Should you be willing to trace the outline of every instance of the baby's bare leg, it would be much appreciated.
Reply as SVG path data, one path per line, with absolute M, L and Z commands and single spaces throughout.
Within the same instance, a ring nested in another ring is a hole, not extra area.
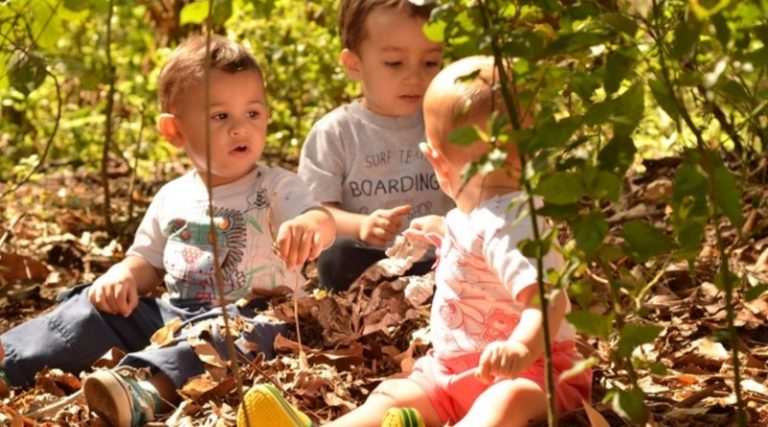
M 520 427 L 527 426 L 530 420 L 537 420 L 546 418 L 546 395 L 539 385 L 528 379 L 520 378 L 500 381 L 491 386 L 479 396 L 463 419 L 454 426 L 459 427 Z
M 428 427 L 441 425 L 437 414 L 422 388 L 412 381 L 407 379 L 386 380 L 374 390 L 363 405 L 326 426 L 333 427 L 379 427 L 386 410 L 395 407 L 411 407 L 417 409 Z

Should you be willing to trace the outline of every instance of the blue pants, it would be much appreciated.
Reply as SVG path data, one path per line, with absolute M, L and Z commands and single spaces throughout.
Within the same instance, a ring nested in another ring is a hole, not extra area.
M 92 363 L 114 346 L 129 354 L 119 363 L 139 367 L 147 366 L 165 373 L 179 389 L 189 378 L 204 373 L 204 367 L 194 351 L 187 343 L 182 331 L 171 345 L 161 348 L 147 348 L 151 336 L 167 322 L 178 316 L 185 325 L 221 316 L 221 310 L 200 308 L 192 310 L 183 309 L 157 298 L 140 298 L 139 304 L 128 318 L 99 312 L 88 300 L 86 286 L 75 287 L 65 298 L 63 302 L 45 314 L 18 325 L 0 336 L 5 355 L 2 367 L 11 385 L 26 386 L 33 382 L 35 374 L 45 367 L 56 368 L 76 374 L 91 367 Z M 241 331 L 242 336 L 258 350 L 238 348 L 239 352 L 251 359 L 260 351 L 268 358 L 274 357 L 273 341 L 276 335 L 287 330 L 283 323 L 269 323 L 254 320 L 254 304 L 243 309 L 232 305 L 226 307 L 231 320 L 238 315 L 255 327 L 250 331 Z M 228 358 L 224 335 L 215 328 L 210 340 L 223 358 Z

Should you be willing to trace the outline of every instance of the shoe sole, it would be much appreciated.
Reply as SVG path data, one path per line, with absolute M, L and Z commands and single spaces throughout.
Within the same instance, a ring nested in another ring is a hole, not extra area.
M 385 415 L 382 421 L 381 427 L 425 427 L 425 425 L 419 414 L 412 408 L 390 408 Z
M 291 406 L 275 388 L 271 385 L 265 384 L 246 393 L 242 405 L 242 413 L 238 414 L 237 427 L 256 427 L 260 426 L 277 427 L 310 427 L 311 423 L 306 425 L 299 417 Z M 267 418 L 263 412 L 259 412 L 264 406 L 265 398 L 276 402 L 279 406 L 282 412 L 275 414 L 271 414 L 272 417 Z
M 131 408 L 126 405 L 121 405 L 110 396 L 119 395 L 124 395 L 126 399 L 121 399 L 123 403 L 130 402 L 130 396 L 128 396 L 125 389 L 109 373 L 104 375 L 94 374 L 99 376 L 95 378 L 91 377 L 85 379 L 83 386 L 84 394 L 87 403 L 90 410 L 98 415 L 104 422 L 113 427 L 131 427 Z

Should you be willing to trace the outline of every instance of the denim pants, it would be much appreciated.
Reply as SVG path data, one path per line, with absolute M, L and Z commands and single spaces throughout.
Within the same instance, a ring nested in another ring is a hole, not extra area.
M 160 348 L 146 348 L 150 343 L 150 337 L 167 322 L 178 317 L 185 325 L 221 316 L 221 310 L 200 308 L 192 310 L 177 307 L 161 299 L 145 297 L 140 298 L 138 306 L 127 318 L 100 312 L 91 304 L 87 296 L 87 286 L 80 285 L 62 296 L 63 301 L 49 312 L 18 325 L 3 334 L 0 338 L 5 354 L 2 368 L 11 384 L 18 386 L 28 386 L 33 382 L 35 374 L 47 366 L 76 374 L 91 367 L 92 363 L 114 346 L 129 354 L 119 363 L 139 367 L 148 367 L 165 373 L 179 389 L 188 379 L 204 372 L 203 365 L 192 348 L 188 345 L 182 332 L 171 345 Z M 243 336 L 268 358 L 274 357 L 273 342 L 276 335 L 287 330 L 284 324 L 253 320 L 258 304 L 264 305 L 264 300 L 256 302 L 243 309 L 230 304 L 226 309 L 230 317 L 239 315 L 254 326 L 250 332 L 242 332 Z M 223 358 L 228 358 L 224 336 L 215 329 L 210 340 Z M 248 358 L 256 357 L 253 350 L 237 349 Z

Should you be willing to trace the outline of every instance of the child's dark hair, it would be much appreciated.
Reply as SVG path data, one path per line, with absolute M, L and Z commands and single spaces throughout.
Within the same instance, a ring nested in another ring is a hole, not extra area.
M 367 35 L 365 32 L 365 24 L 366 20 L 372 11 L 379 8 L 389 8 L 402 10 L 407 12 L 409 16 L 428 20 L 434 5 L 417 6 L 408 0 L 342 0 L 339 10 L 338 18 L 340 35 L 342 43 L 342 47 L 357 52 L 360 45 Z
M 206 36 L 194 36 L 187 39 L 175 49 L 171 57 L 161 71 L 158 86 L 158 91 L 162 112 L 170 112 L 177 101 L 177 97 L 192 85 L 202 82 L 206 63 Z M 249 70 L 254 71 L 263 79 L 262 71 L 256 60 L 250 52 L 239 44 L 219 35 L 212 35 L 210 42 L 209 52 L 210 60 L 210 69 L 233 73 Z

